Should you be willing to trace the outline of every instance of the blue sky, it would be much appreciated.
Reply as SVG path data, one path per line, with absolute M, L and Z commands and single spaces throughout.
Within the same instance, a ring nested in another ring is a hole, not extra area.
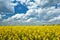
M 15 0 L 17 1 L 13 0 L 0 0 L 0 25 L 26 25 L 24 24 L 29 25 L 34 25 L 47 24 L 60 24 L 60 0 Z

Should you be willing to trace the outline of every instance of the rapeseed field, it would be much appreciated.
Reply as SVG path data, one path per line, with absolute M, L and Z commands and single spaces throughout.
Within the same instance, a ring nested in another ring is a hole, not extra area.
M 0 26 L 0 40 L 60 40 L 60 26 L 56 25 L 58 26 L 54 25 L 56 26 Z

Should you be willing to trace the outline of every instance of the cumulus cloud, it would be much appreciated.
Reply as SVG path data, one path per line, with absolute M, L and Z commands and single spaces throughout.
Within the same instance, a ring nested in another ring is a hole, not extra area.
M 0 16 L 0 20 L 2 18 L 1 14 Z
M 59 23 L 60 25 L 60 7 L 58 5 L 58 8 L 54 8 L 57 6 L 54 4 L 60 5 L 59 2 L 60 4 L 60 0 L 55 1 L 57 0 L 35 0 L 35 2 L 30 2 L 30 0 L 25 1 L 27 0 L 22 1 L 24 0 L 19 0 L 17 1 L 21 1 L 21 2 L 26 4 L 29 9 L 26 13 L 27 14 L 18 13 L 14 15 L 13 16 L 8 18 L 9 19 L 4 19 L 2 22 L 3 24 L 8 25 L 19 25 L 30 24 L 34 25 L 32 24 L 39 24 L 37 25 L 44 24 L 49 24 L 52 23 L 50 24 L 57 23 L 55 24 Z
M 60 24 L 60 15 L 57 17 L 55 17 L 49 20 L 50 23 L 56 24 Z
M 8 24 L 12 24 L 12 23 L 16 25 L 17 24 L 26 24 L 27 23 L 32 24 L 30 23 L 37 24 L 47 24 L 51 22 L 52 24 L 52 21 L 49 22 L 49 20 L 53 20 L 54 17 L 58 18 L 56 17 L 60 15 L 59 9 L 60 11 L 60 9 L 50 8 L 44 9 L 46 8 L 42 9 L 41 8 L 39 9 L 31 9 L 25 14 L 17 14 L 9 18 L 4 20 L 3 22 L 7 22 Z M 55 20 L 55 22 L 56 22 L 56 21 Z
M 58 17 L 54 17 L 54 18 L 49 20 L 49 22 L 51 22 L 55 21 L 60 20 L 60 14 Z
M 19 1 L 22 3 L 25 3 L 29 9 L 34 8 L 35 8 L 42 7 L 40 8 L 50 6 L 52 5 L 55 5 L 56 1 L 56 0 L 33 0 L 36 2 L 30 2 L 30 0 L 16 0 Z M 0 11 L 4 11 L 7 12 L 5 11 L 10 12 L 14 12 L 14 6 L 18 4 L 16 3 L 12 3 L 13 0 L 0 0 Z M 57 2 L 59 5 L 60 1 L 60 0 L 57 0 Z M 37 7 L 37 6 L 38 6 L 39 7 Z
M 0 3 L 0 12 L 13 12 L 13 6 L 9 5 L 11 4 L 11 0 L 1 0 Z

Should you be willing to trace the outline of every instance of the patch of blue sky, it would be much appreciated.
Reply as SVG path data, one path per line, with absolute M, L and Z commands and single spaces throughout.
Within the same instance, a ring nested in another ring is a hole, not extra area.
M 30 0 L 30 2 L 35 2 L 35 0 Z
M 24 13 L 25 14 L 28 10 L 27 6 L 25 6 L 19 2 L 18 3 L 14 8 L 15 13 Z

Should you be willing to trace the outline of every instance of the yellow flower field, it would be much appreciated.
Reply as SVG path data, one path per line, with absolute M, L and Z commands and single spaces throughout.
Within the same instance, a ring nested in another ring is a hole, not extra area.
M 58 26 L 54 25 L 56 26 L 0 26 L 0 40 L 60 40 L 60 26 L 56 25 Z

